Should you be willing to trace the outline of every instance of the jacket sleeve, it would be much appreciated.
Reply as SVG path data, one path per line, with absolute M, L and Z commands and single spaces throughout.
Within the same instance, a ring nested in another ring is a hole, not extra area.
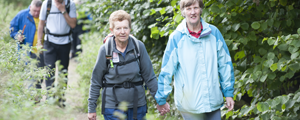
M 21 29 L 19 29 L 20 27 L 19 26 L 21 23 L 21 19 L 20 21 L 21 17 L 21 13 L 18 13 L 12 20 L 10 23 L 10 37 L 14 39 L 15 39 L 15 36 L 19 33 L 17 32 Z
M 171 82 L 172 84 L 172 77 L 175 72 L 176 72 L 178 63 L 177 46 L 177 44 L 174 38 L 174 34 L 171 34 L 165 50 L 163 58 L 162 63 L 161 71 L 158 78 L 158 90 L 155 96 L 155 98 L 158 104 L 160 105 L 164 105 L 169 94 L 171 93 L 172 89 Z
M 150 91 L 150 93 L 153 97 L 154 98 L 157 91 L 157 81 L 153 68 L 150 58 L 146 50 L 145 45 L 141 42 L 139 42 L 140 48 L 139 46 L 140 50 L 140 65 L 141 73 L 142 77 Z
M 217 44 L 218 70 L 222 92 L 225 97 L 233 97 L 234 87 L 235 80 L 234 75 L 234 71 L 233 67 L 232 62 L 228 48 L 222 35 L 218 29 L 217 28 L 216 36 Z
M 91 113 L 95 113 L 96 111 L 97 104 L 96 104 L 100 94 L 100 90 L 102 87 L 102 79 L 104 74 L 105 76 L 106 68 L 107 68 L 106 64 L 105 49 L 104 45 L 103 44 L 100 48 L 96 62 L 96 63 L 93 70 L 92 75 L 90 82 L 91 82 L 89 91 L 88 106 L 88 112 Z

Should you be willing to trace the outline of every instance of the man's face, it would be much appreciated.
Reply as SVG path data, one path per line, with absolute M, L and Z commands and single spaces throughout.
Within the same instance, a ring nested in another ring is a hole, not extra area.
M 34 5 L 30 5 L 30 11 L 31 15 L 35 18 L 38 18 L 39 16 L 41 7 L 37 7 Z
M 190 25 L 198 25 L 196 24 L 200 23 L 200 13 L 202 9 L 200 7 L 198 2 L 197 2 L 192 5 L 184 8 L 185 15 L 187 23 Z

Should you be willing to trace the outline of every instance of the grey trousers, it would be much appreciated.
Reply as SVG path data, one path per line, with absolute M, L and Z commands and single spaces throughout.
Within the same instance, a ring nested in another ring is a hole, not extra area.
M 219 109 L 218 110 L 206 113 L 196 114 L 185 112 L 180 112 L 184 120 L 221 120 L 221 113 Z

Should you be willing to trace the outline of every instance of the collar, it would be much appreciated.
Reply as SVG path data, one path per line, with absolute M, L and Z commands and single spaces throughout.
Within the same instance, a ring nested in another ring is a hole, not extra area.
M 201 18 L 200 17 L 200 21 L 202 25 L 203 30 L 201 32 L 200 38 L 203 37 L 204 37 L 210 34 L 211 32 L 211 28 L 208 26 L 211 26 L 207 23 Z M 183 34 L 187 34 L 185 35 L 192 36 L 188 33 L 190 32 L 188 31 L 186 23 L 186 19 L 182 20 L 182 22 L 177 26 L 176 30 L 182 33 Z
M 126 53 L 134 49 L 134 44 L 133 43 L 134 41 L 132 40 L 134 39 L 129 36 L 128 39 L 128 43 L 126 49 L 125 53 L 126 51 Z M 114 45 L 114 52 L 121 53 L 120 51 L 116 49 L 116 46 L 115 37 L 113 38 L 114 42 L 113 41 Z
M 202 30 L 203 30 L 203 26 L 201 22 L 200 21 L 201 27 L 201 28 L 197 33 L 192 31 L 191 30 L 187 28 L 190 34 L 192 35 L 193 34 L 200 35 Z

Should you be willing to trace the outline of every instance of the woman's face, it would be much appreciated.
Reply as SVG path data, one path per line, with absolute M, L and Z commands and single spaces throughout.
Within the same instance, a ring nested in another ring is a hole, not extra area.
M 114 26 L 114 28 L 110 28 L 111 34 L 112 32 L 115 37 L 115 40 L 119 42 L 126 42 L 128 39 L 130 32 L 131 29 L 130 29 L 128 20 L 125 20 L 121 21 L 117 21 L 113 22 Z

